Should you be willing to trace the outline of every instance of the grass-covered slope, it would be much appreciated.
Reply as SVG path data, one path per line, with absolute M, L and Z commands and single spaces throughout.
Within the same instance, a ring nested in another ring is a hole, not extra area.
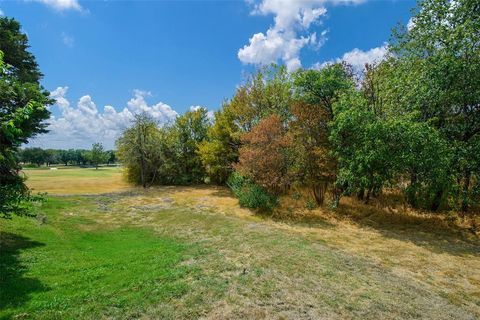
M 69 319 L 126 318 L 227 318 L 308 319 L 383 318 L 472 319 L 480 317 L 480 244 L 477 237 L 448 226 L 443 220 L 431 215 L 401 213 L 364 206 L 347 198 L 334 213 L 323 209 L 295 211 L 295 219 L 290 220 L 261 217 L 238 207 L 237 201 L 227 189 L 210 187 L 168 187 L 143 190 L 129 188 L 123 181 L 119 168 L 95 169 L 68 168 L 55 170 L 27 170 L 28 183 L 37 190 L 62 195 L 50 197 L 40 210 L 38 219 L 16 218 L 10 221 L 0 221 L 0 318 Z
M 282 222 L 256 216 L 236 205 L 236 201 L 225 188 L 162 188 L 109 195 L 72 196 L 50 199 L 42 210 L 47 217 L 46 222 L 16 217 L 11 221 L 1 221 L 0 292 L 0 317 L 97 319 L 102 318 L 137 318 L 286 319 L 346 319 L 351 318 L 374 319 L 472 319 L 480 317 L 480 254 L 477 240 L 411 226 L 369 224 L 318 217 L 305 223 L 301 221 Z

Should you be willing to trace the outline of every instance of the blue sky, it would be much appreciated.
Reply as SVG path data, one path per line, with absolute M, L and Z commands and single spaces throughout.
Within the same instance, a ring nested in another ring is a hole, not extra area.
M 297 1 L 260 0 L 256 1 L 108 1 L 38 0 L 34 1 L 0 1 L 1 12 L 20 21 L 29 38 L 31 50 L 35 55 L 44 74 L 43 84 L 57 100 L 57 105 L 52 107 L 51 133 L 34 140 L 31 145 L 60 148 L 87 147 L 93 142 L 100 141 L 110 148 L 121 130 L 128 125 L 134 112 L 148 111 L 161 122 L 166 122 L 195 106 L 203 106 L 216 111 L 223 100 L 232 96 L 236 87 L 256 66 L 273 62 L 286 64 L 289 69 L 317 67 L 328 61 L 346 60 L 359 68 L 365 62 L 379 60 L 385 52 L 384 43 L 390 38 L 390 30 L 395 24 L 408 22 L 414 1 L 323 0 Z

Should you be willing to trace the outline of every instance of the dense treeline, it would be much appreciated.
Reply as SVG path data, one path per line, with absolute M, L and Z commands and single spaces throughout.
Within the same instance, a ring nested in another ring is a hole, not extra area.
M 367 202 L 388 188 L 399 189 L 410 206 L 429 210 L 448 209 L 466 211 L 478 205 L 480 197 L 480 5 L 477 1 L 426 0 L 420 3 L 410 27 L 400 26 L 394 29 L 387 58 L 374 65 L 367 65 L 361 76 L 354 75 L 351 68 L 344 63 L 327 65 L 318 70 L 299 70 L 290 74 L 282 67 L 265 68 L 252 75 L 221 108 L 210 123 L 205 109 L 187 112 L 170 125 L 159 127 L 144 115 L 138 117 L 135 123 L 117 142 L 118 156 L 126 165 L 129 179 L 145 186 L 152 184 L 184 184 L 206 182 L 229 184 L 244 206 L 270 208 L 275 205 L 277 197 L 296 187 L 308 188 L 318 205 L 327 201 L 335 208 L 343 195 L 353 195 Z
M 71 165 L 76 165 L 80 166 L 102 164 L 113 164 L 117 161 L 114 150 L 103 151 L 103 146 L 101 150 L 72 149 L 65 150 L 61 149 L 44 149 L 36 147 L 31 148 L 19 149 L 16 155 L 18 162 L 25 164 L 30 164 L 38 166 L 44 165 L 49 166 L 53 164 L 62 164 L 66 166 Z M 98 144 L 96 148 L 100 148 L 102 146 Z

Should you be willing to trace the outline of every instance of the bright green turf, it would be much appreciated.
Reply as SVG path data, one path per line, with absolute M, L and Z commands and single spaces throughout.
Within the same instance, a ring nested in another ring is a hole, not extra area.
M 193 249 L 172 239 L 157 236 L 147 229 L 133 228 L 123 228 L 107 230 L 86 230 L 94 222 L 82 217 L 72 217 L 67 219 L 58 215 L 59 209 L 73 209 L 77 206 L 85 205 L 82 200 L 75 202 L 50 199 L 46 206 L 46 212 L 49 218 L 47 224 L 41 224 L 36 220 L 15 217 L 12 221 L 0 221 L 2 225 L 0 242 L 0 318 L 8 318 L 14 314 L 33 315 L 37 318 L 87 318 L 96 315 L 125 317 L 143 311 L 145 307 L 153 303 L 158 304 L 182 295 L 190 288 L 186 276 L 196 273 L 194 269 L 180 264 L 187 252 Z

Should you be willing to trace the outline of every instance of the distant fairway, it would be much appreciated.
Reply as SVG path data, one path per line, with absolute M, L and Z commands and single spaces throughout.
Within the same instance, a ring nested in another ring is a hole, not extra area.
M 132 187 L 124 181 L 122 174 L 122 168 L 118 167 L 102 167 L 97 170 L 93 168 L 65 167 L 58 167 L 58 170 L 50 170 L 50 168 L 30 169 L 22 170 L 27 177 L 27 184 L 35 192 L 47 192 L 50 194 L 57 194 L 61 195 L 72 194 L 93 194 L 106 193 L 120 191 L 124 191 Z

